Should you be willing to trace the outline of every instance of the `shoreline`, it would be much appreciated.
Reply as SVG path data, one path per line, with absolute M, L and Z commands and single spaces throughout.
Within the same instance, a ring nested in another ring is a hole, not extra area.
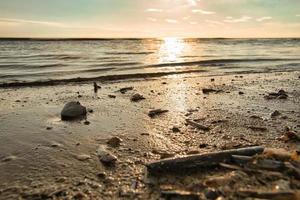
M 0 82 L 0 88 L 28 87 L 37 86 L 51 86 L 75 83 L 86 83 L 92 81 L 98 81 L 103 83 L 107 83 L 117 81 L 121 81 L 140 80 L 142 81 L 146 79 L 157 78 L 163 78 L 168 76 L 177 75 L 185 75 L 196 76 L 205 78 L 206 77 L 219 77 L 231 75 L 244 75 L 274 73 L 283 73 L 288 71 L 286 70 L 272 70 L 267 72 L 265 71 L 255 71 L 257 72 L 249 71 L 225 72 L 222 74 L 209 74 L 209 73 L 202 75 L 199 73 L 208 72 L 208 71 L 204 69 L 198 70 L 191 70 L 179 71 L 161 72 L 147 73 L 125 74 L 108 75 L 93 77 L 83 77 L 64 79 L 47 80 L 22 82 L 18 81 L 14 82 Z M 295 73 L 299 72 L 299 70 L 291 70 L 290 72 Z
M 145 164 L 167 157 L 180 157 L 192 154 L 218 151 L 226 149 L 256 145 L 275 148 L 283 148 L 289 151 L 300 150 L 298 142 L 285 142 L 279 139 L 284 133 L 286 127 L 298 134 L 300 130 L 299 111 L 300 96 L 299 83 L 300 71 L 292 72 L 274 72 L 268 73 L 201 76 L 197 73 L 192 75 L 183 73 L 176 76 L 159 76 L 154 79 L 111 82 L 99 82 L 101 87 L 95 95 L 92 80 L 79 81 L 72 84 L 46 85 L 46 87 L 14 87 L 0 88 L 0 133 L 0 179 L 4 181 L 0 185 L 0 199 L 29 199 L 57 194 L 71 198 L 82 196 L 83 199 L 159 199 L 162 188 L 169 187 L 188 190 L 197 186 L 212 175 L 221 175 L 228 172 L 223 170 L 205 170 L 187 177 L 173 176 L 163 176 L 153 183 L 145 178 Z M 88 126 L 84 121 L 66 122 L 60 120 L 60 111 L 68 101 L 78 101 L 92 111 L 87 116 Z M 117 157 L 116 167 L 106 167 L 99 161 L 96 152 L 99 147 L 104 147 Z M 274 183 L 271 179 L 264 185 L 244 177 L 235 183 L 233 188 L 247 185 L 267 189 Z M 272 99 L 268 100 L 264 98 L 268 93 L 277 92 L 282 89 L 287 92 L 287 99 Z M 198 130 L 186 124 L 186 119 L 193 119 L 208 127 L 209 131 Z M 153 119 L 148 116 L 148 111 L 160 108 L 169 111 Z M 120 147 L 112 147 L 107 143 L 113 136 L 121 139 Z M 145 99 L 134 103 L 129 99 L 136 93 L 143 95 Z M 203 88 L 213 89 L 221 92 L 202 93 Z M 120 88 L 134 87 L 124 94 L 120 93 Z M 276 110 L 281 114 L 273 118 L 271 114 Z M 252 127 L 264 128 L 256 130 Z

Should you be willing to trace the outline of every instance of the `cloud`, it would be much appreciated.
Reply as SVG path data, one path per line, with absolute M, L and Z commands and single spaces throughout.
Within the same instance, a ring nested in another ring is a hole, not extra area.
M 154 18 L 149 17 L 149 18 L 146 19 L 153 22 L 154 22 L 158 21 L 156 20 L 158 19 Z
M 265 17 L 257 18 L 256 21 L 260 22 L 268 20 L 271 20 L 272 18 L 273 17 L 267 16 Z
M 208 15 L 215 14 L 215 12 L 202 10 L 203 9 L 193 9 L 192 12 L 195 13 L 199 13 L 204 15 Z
M 247 16 L 243 16 L 240 18 L 226 17 L 226 19 L 222 21 L 229 23 L 236 23 L 247 22 L 253 18 L 248 16 Z
M 41 25 L 50 26 L 65 27 L 65 25 L 61 23 L 46 21 L 40 21 L 30 20 L 18 19 L 4 18 L 0 18 L 0 22 L 16 23 L 19 24 L 36 24 Z
M 300 14 L 296 14 L 296 17 L 300 17 Z
M 189 23 L 189 24 L 194 25 L 198 24 L 198 22 L 192 21 L 190 22 Z
M 224 25 L 224 23 L 218 21 L 210 20 L 205 20 L 206 23 L 217 25 Z
M 191 18 L 191 16 L 186 16 L 182 18 L 183 20 L 187 20 Z
M 145 12 L 163 12 L 163 10 L 161 9 L 153 8 L 149 8 L 145 10 L 147 11 Z
M 174 19 L 166 19 L 164 20 L 168 23 L 174 23 L 172 24 L 178 23 L 178 21 Z

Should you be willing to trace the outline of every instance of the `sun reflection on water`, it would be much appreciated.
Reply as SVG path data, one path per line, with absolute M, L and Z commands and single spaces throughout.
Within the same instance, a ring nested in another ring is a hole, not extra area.
M 183 39 L 175 38 L 164 38 L 160 47 L 159 52 L 160 57 L 159 58 L 159 62 L 173 62 L 178 61 L 178 60 L 182 54 L 185 47 L 185 43 Z

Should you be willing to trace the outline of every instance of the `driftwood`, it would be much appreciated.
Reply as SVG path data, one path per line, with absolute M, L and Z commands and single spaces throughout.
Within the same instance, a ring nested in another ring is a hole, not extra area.
M 211 153 L 193 155 L 179 158 L 165 159 L 146 164 L 149 174 L 168 173 L 168 172 L 172 173 L 179 173 L 185 170 L 196 170 L 200 168 L 211 167 L 216 166 L 223 162 L 227 162 L 231 161 L 232 155 L 239 155 L 250 156 L 264 152 L 264 147 L 258 146 L 253 146 L 255 147 L 250 147 L 223 151 Z
M 241 190 L 237 192 L 237 194 L 243 197 L 249 197 L 263 199 L 281 200 L 296 199 L 295 196 L 296 195 L 295 192 L 291 191 L 266 191 L 248 190 Z
M 186 119 L 187 124 L 188 124 L 198 129 L 206 131 L 209 131 L 211 129 L 209 127 L 202 125 L 192 120 L 188 119 Z
M 168 110 L 158 109 L 154 109 L 156 110 L 150 110 L 148 114 L 148 116 L 152 118 L 158 115 L 168 112 Z

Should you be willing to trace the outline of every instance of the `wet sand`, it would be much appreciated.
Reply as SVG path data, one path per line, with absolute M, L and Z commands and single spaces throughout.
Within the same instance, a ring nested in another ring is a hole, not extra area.
M 174 177 L 163 177 L 154 184 L 149 184 L 144 164 L 165 157 L 175 157 L 195 153 L 201 153 L 244 146 L 259 145 L 300 151 L 299 143 L 283 141 L 279 139 L 287 127 L 299 134 L 300 128 L 300 95 L 299 72 L 288 72 L 284 73 L 271 73 L 228 75 L 211 77 L 199 77 L 197 73 L 188 75 L 184 74 L 171 75 L 159 78 L 98 82 L 101 87 L 95 95 L 92 82 L 74 83 L 53 86 L 11 87 L 0 89 L 0 199 L 46 199 L 50 196 L 55 199 L 159 199 L 159 187 L 163 184 L 183 187 L 188 184 L 197 184 L 206 176 L 220 173 L 213 170 L 182 178 Z M 60 113 L 65 103 L 76 100 L 94 112 L 87 114 L 88 125 L 84 124 L 85 120 L 70 122 L 60 121 Z M 101 145 L 118 157 L 115 167 L 106 167 L 99 160 L 95 152 Z M 270 92 L 278 92 L 281 88 L 288 93 L 288 99 L 277 99 L 267 100 L 263 97 Z M 193 119 L 210 128 L 209 132 L 198 130 L 186 124 L 186 119 Z M 158 108 L 170 110 L 168 112 L 153 118 L 148 117 L 149 110 Z M 122 140 L 120 147 L 110 147 L 106 142 L 115 135 Z M 130 101 L 131 96 L 136 93 L 142 94 L 146 99 L 136 102 Z M 202 88 L 213 88 L 221 91 L 216 93 L 203 94 Z M 135 88 L 123 94 L 117 90 L 128 86 Z M 281 115 L 272 118 L 271 114 L 277 109 Z M 266 130 L 254 130 L 253 127 L 265 128 Z M 115 94 L 116 98 L 108 97 Z

